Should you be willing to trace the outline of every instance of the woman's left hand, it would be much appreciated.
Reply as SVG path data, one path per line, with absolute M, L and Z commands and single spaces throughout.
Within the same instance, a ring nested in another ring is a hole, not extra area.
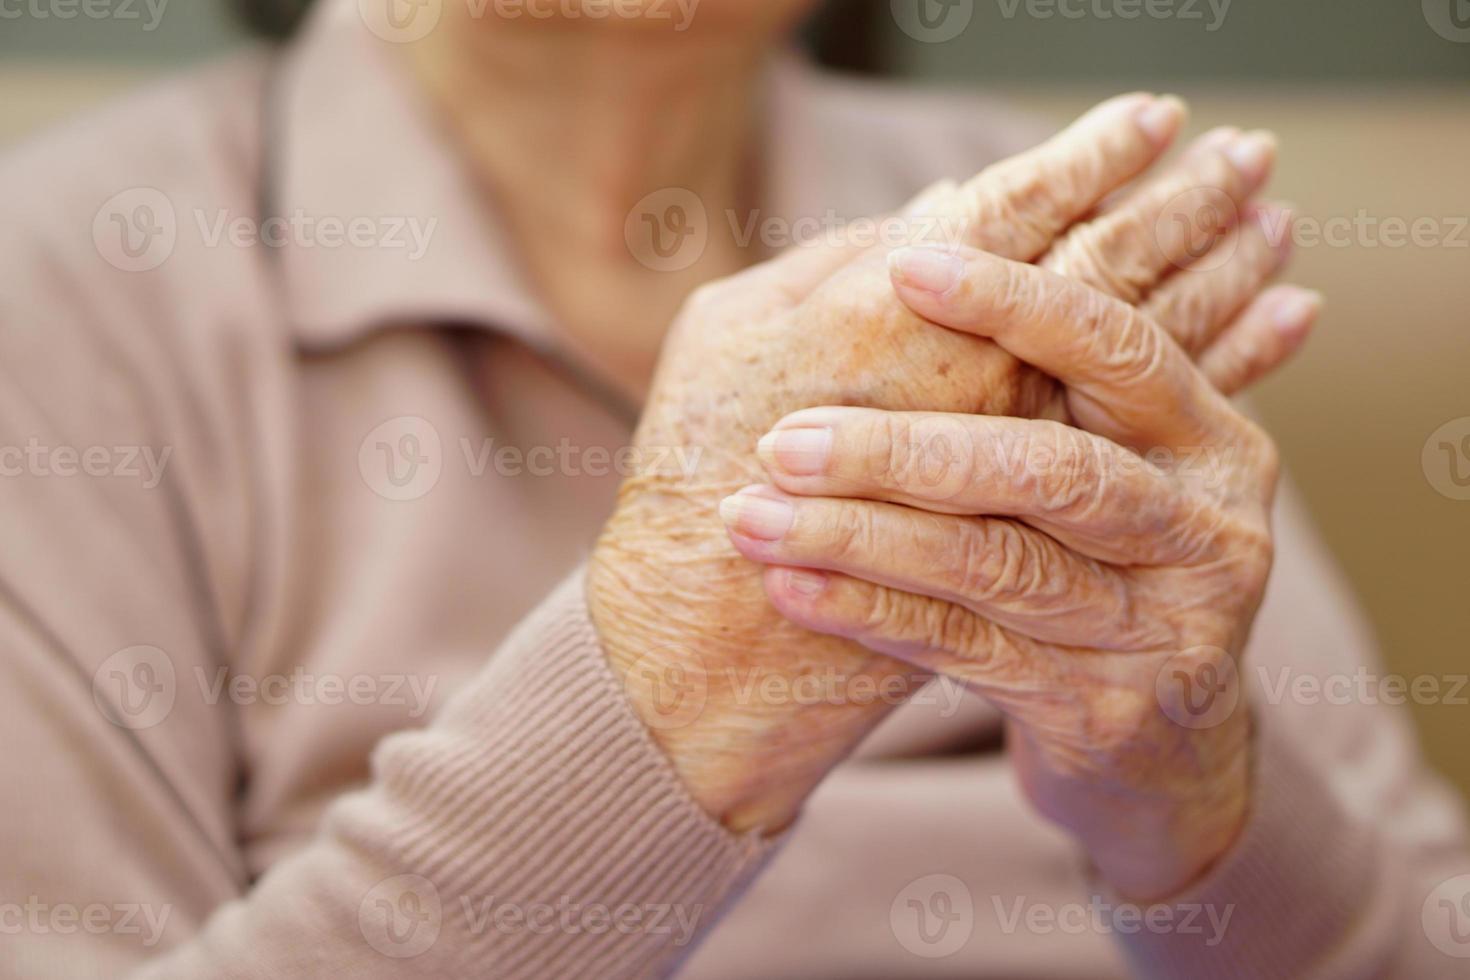
M 940 325 L 985 337 L 1064 383 L 1075 424 L 963 415 L 817 407 L 787 416 L 761 441 L 759 454 L 775 486 L 746 487 L 720 508 L 739 552 L 766 565 L 767 595 L 787 618 L 809 629 L 841 636 L 973 686 L 1007 714 L 1014 762 L 1032 802 L 1076 836 L 1111 885 L 1136 900 L 1162 899 L 1195 879 L 1229 847 L 1243 824 L 1249 796 L 1250 718 L 1239 697 L 1237 664 L 1273 561 L 1269 513 L 1279 466 L 1272 441 L 1224 399 L 1160 327 L 1133 307 L 1045 270 L 972 250 L 912 248 L 895 253 L 892 268 L 897 293 L 915 312 Z

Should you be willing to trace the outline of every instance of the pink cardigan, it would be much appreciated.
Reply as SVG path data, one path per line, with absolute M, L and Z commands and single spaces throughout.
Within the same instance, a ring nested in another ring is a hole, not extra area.
M 992 709 L 976 698 L 909 705 L 823 787 L 781 842 L 734 837 L 699 811 L 626 705 L 585 618 L 578 565 L 611 503 L 626 423 L 571 382 L 544 313 L 514 278 L 506 243 L 375 42 L 338 6 L 323 10 L 280 62 L 259 51 L 149 91 L 4 156 L 0 275 L 0 631 L 7 681 L 1 686 L 0 973 L 7 976 L 310 977 L 930 977 L 1451 978 L 1470 972 L 1466 829 L 1456 802 L 1423 768 L 1401 709 L 1274 698 L 1282 672 L 1326 678 L 1375 664 L 1369 633 L 1288 493 L 1280 515 L 1280 563 L 1249 654 L 1261 730 L 1254 815 L 1234 851 L 1186 896 L 1148 911 L 1122 907 L 1090 881 L 1074 846 L 1029 811 L 1012 785 Z M 837 83 L 785 65 L 773 82 L 770 214 L 851 217 L 887 208 L 936 175 L 964 175 L 1030 141 L 1037 131 L 990 106 Z M 251 247 L 263 192 L 273 213 L 296 221 L 262 229 L 291 239 L 279 249 Z M 365 239 L 332 244 L 355 218 Z

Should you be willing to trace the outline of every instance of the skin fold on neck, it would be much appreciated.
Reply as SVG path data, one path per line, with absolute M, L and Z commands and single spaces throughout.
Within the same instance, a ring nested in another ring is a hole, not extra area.
M 647 389 L 664 332 L 688 293 L 705 281 L 729 275 L 762 257 L 755 246 L 741 249 L 731 236 L 716 233 L 726 214 L 746 214 L 758 200 L 760 92 L 767 56 L 789 19 L 738 17 L 677 34 L 669 25 L 603 24 L 594 27 L 485 17 L 436 31 L 405 49 L 412 72 L 430 96 L 520 253 L 524 274 L 579 355 L 623 396 L 640 402 Z M 626 243 L 625 226 L 641 200 L 674 187 L 697 194 L 713 226 L 705 252 L 686 268 L 659 271 L 641 263 Z

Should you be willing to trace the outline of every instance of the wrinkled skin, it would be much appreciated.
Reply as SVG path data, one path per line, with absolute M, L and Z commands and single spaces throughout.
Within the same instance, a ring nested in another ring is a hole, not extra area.
M 837 676 L 854 692 L 866 681 L 912 689 L 928 674 L 843 638 L 811 632 L 788 621 L 767 600 L 759 567 L 736 553 L 716 513 L 721 499 L 764 476 L 754 444 L 777 420 L 802 407 L 833 405 L 1063 419 L 1069 410 L 1060 386 L 983 338 L 931 325 L 898 300 L 888 275 L 886 249 L 806 248 L 696 292 L 672 328 L 635 443 L 642 448 L 690 448 L 702 454 L 694 479 L 686 480 L 672 465 L 630 478 L 591 559 L 587 583 L 590 614 L 615 669 L 625 680 L 629 696 L 701 805 L 732 828 L 775 831 L 790 821 L 811 789 L 899 700 L 850 696 L 818 704 L 752 695 L 745 685 L 762 677 Z M 1184 259 L 1182 244 L 1157 233 L 1165 206 L 1206 190 L 1243 203 L 1270 165 L 1259 137 L 1215 133 L 1176 169 L 1075 228 L 1104 198 L 1150 165 L 1177 127 L 1177 117 L 1161 136 L 1139 128 L 1135 118 L 1155 101 L 1137 95 L 1106 103 L 1043 148 L 993 168 L 961 188 L 939 188 L 914 207 L 917 213 L 962 216 L 966 243 L 1018 261 L 1037 261 L 1107 293 L 1170 307 L 1180 319 L 1168 326 L 1176 335 L 1239 341 L 1242 331 L 1228 328 L 1232 314 L 1246 307 L 1277 262 L 1270 249 L 1230 245 L 1235 255 L 1209 273 L 1166 279 Z M 1232 164 L 1225 151 L 1244 142 L 1258 165 Z
M 955 264 L 957 285 L 936 292 L 898 281 L 897 291 L 934 322 L 995 337 L 1009 350 L 1066 381 L 1070 413 L 1081 427 L 1018 419 L 828 408 L 803 411 L 784 419 L 759 449 L 775 487 L 750 487 L 722 508 L 741 554 L 774 566 L 765 579 L 772 602 L 793 621 L 958 679 L 986 695 L 1011 721 L 1017 769 L 1033 802 L 1083 840 L 1110 881 L 1135 896 L 1157 898 L 1186 883 L 1233 840 L 1248 798 L 1249 718 L 1239 699 L 1237 662 L 1272 564 L 1269 510 L 1279 468 L 1271 440 L 1232 408 L 1145 315 L 1065 280 L 975 251 Z M 791 588 L 790 567 L 838 572 L 804 576 L 804 589 Z

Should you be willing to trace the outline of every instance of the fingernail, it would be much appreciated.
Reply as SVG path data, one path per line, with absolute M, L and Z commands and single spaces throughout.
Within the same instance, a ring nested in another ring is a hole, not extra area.
M 1229 126 L 1213 128 L 1198 139 L 1197 146 L 1201 149 L 1222 149 L 1226 145 L 1232 142 L 1240 136 L 1240 131 L 1237 127 Z
M 1273 323 L 1279 332 L 1289 338 L 1296 338 L 1305 332 L 1315 319 L 1323 304 L 1323 296 L 1314 290 L 1293 289 L 1275 302 L 1271 315 Z
M 1258 130 L 1246 134 L 1234 140 L 1226 146 L 1224 152 L 1238 171 L 1253 184 L 1263 180 L 1275 156 L 1276 142 L 1273 135 L 1264 131 Z
M 811 597 L 819 594 L 825 589 L 828 579 L 827 574 L 817 571 L 802 569 L 791 569 L 786 572 L 787 585 L 790 590 L 801 595 Z
M 723 499 L 719 506 L 720 516 L 729 527 L 755 538 L 770 541 L 779 540 L 789 531 L 794 521 L 794 509 L 788 501 L 742 491 Z
M 901 284 L 939 294 L 945 293 L 957 283 L 963 271 L 963 261 L 951 251 L 936 247 L 910 246 L 895 250 L 889 256 L 890 275 Z
M 1149 101 L 1136 112 L 1136 123 L 1154 143 L 1161 146 L 1168 143 L 1176 134 L 1185 114 L 1185 106 L 1181 99 L 1173 95 L 1166 95 Z
M 757 452 L 760 459 L 768 465 L 795 476 L 815 476 L 825 472 L 833 441 L 832 430 L 827 428 L 798 428 L 776 430 L 766 434 L 758 441 Z

